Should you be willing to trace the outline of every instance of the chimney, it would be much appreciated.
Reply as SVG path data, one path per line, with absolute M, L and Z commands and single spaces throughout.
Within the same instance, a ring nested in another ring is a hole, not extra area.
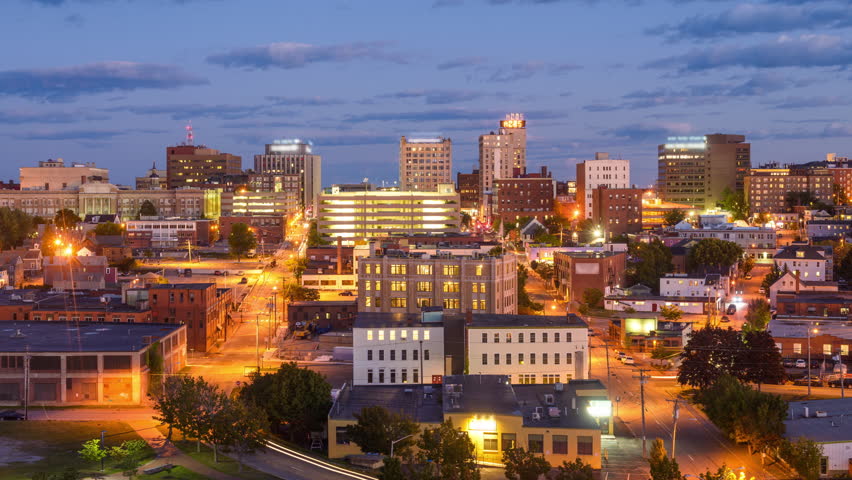
M 798 295 L 800 292 L 800 279 L 799 272 L 795 270 L 794 274 L 795 278 L 795 293 Z
M 337 275 L 341 275 L 342 273 L 342 239 L 341 237 L 337 237 Z
M 467 325 L 473 324 L 472 323 L 472 310 L 470 309 L 468 309 L 465 314 L 465 320 Z
M 375 241 L 370 241 L 369 244 L 369 251 L 370 257 L 372 257 L 376 255 L 376 245 Z

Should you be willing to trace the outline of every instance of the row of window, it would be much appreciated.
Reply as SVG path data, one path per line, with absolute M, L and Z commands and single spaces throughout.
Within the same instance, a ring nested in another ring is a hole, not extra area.
M 385 383 L 386 375 L 385 377 L 386 369 L 382 368 L 378 369 L 378 376 L 374 378 L 374 369 L 367 369 L 367 383 L 370 384 L 374 383 L 374 380 L 381 384 Z M 397 383 L 397 369 L 388 369 L 389 375 L 388 379 L 391 384 Z M 408 369 L 404 368 L 400 370 L 400 383 L 408 383 Z M 412 383 L 420 383 L 419 373 L 419 369 L 412 369 Z
M 400 353 L 400 361 L 407 361 L 408 359 L 407 350 L 401 348 Z M 393 349 L 389 350 L 389 361 L 396 361 L 396 354 L 397 350 Z M 412 350 L 411 359 L 413 361 L 419 361 L 419 350 Z M 423 361 L 430 361 L 430 351 L 427 349 L 423 349 Z M 378 352 L 378 361 L 385 361 L 385 350 L 380 349 Z M 371 362 L 374 358 L 372 349 L 367 349 L 367 360 Z
M 541 332 L 541 343 L 548 343 L 550 338 L 549 332 Z M 558 343 L 562 340 L 561 332 L 553 332 L 553 343 Z M 492 337 L 492 343 L 501 343 L 501 333 L 495 332 Z M 536 332 L 528 332 L 529 343 L 536 343 L 537 337 Z M 504 337 L 506 343 L 512 343 L 513 339 L 513 336 L 512 332 L 505 332 Z M 521 332 L 517 334 L 517 343 L 525 343 L 525 333 Z M 488 343 L 489 335 L 488 331 L 481 334 L 481 343 Z M 565 342 L 572 342 L 572 332 L 565 332 Z
M 832 344 L 823 344 L 822 351 L 823 355 L 832 355 L 836 353 L 834 349 Z M 793 354 L 802 354 L 802 343 L 793 343 Z M 849 356 L 849 345 L 840 345 L 840 356 Z M 782 345 L 778 343 L 775 343 L 779 350 L 782 350 Z
M 519 365 L 524 365 L 526 360 L 525 353 L 517 353 L 517 360 Z M 549 364 L 549 353 L 541 353 L 541 364 L 545 365 Z M 537 353 L 529 353 L 529 365 L 536 365 Z M 561 357 L 560 353 L 553 353 L 553 364 L 557 365 L 561 364 Z M 500 365 L 501 354 L 497 353 L 493 353 L 493 365 Z M 565 364 L 570 366 L 573 362 L 573 358 L 571 353 L 565 353 Z M 505 353 L 505 365 L 512 365 L 513 358 L 511 353 Z M 483 353 L 481 357 L 481 365 L 488 365 L 488 353 Z
M 443 308 L 448 309 L 460 309 L 460 299 L 456 298 L 447 298 L 442 300 Z M 390 308 L 407 308 L 407 297 L 391 297 Z M 364 297 L 364 303 L 365 307 L 372 307 L 381 308 L 382 304 L 381 297 Z M 433 306 L 433 298 L 416 298 L 416 305 L 419 307 L 426 307 Z M 486 310 L 486 300 L 473 300 L 473 310 Z
M 390 264 L 390 274 L 395 275 L 408 275 L 408 264 Z M 442 265 L 441 271 L 444 276 L 458 276 L 460 273 L 460 265 Z M 416 275 L 433 275 L 433 265 L 427 264 L 416 265 Z M 364 270 L 366 274 L 381 274 L 381 264 L 365 263 Z M 484 265 L 475 265 L 475 275 L 482 276 L 484 271 Z
M 387 331 L 382 329 L 375 331 L 375 335 L 373 330 L 367 330 L 366 337 L 368 341 L 373 341 L 374 338 L 380 341 L 385 341 L 386 335 L 389 341 L 396 341 L 397 335 L 397 331 L 392 329 Z M 411 330 L 403 329 L 399 331 L 399 339 L 402 341 L 408 341 L 408 331 L 412 332 L 411 336 L 413 341 L 419 341 L 421 336 L 420 330 Z M 426 341 L 430 341 L 430 330 L 422 330 L 422 340 Z
M 88 322 L 93 322 L 93 315 L 87 315 L 83 317 L 83 321 Z M 39 314 L 33 314 L 33 321 L 41 321 L 43 317 Z M 105 315 L 97 315 L 97 322 L 105 322 L 106 318 Z M 135 323 L 135 317 L 129 316 L 125 318 L 127 323 Z M 67 321 L 67 317 L 64 315 L 59 315 L 57 321 L 62 322 Z M 122 322 L 121 317 L 117 316 L 112 316 L 112 322 Z M 80 322 L 80 316 L 71 316 L 71 322 Z M 53 321 L 53 315 L 49 314 L 45 317 L 45 321 Z

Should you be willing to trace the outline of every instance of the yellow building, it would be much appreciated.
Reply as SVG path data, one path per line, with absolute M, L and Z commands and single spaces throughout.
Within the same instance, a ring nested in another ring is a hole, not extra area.
M 681 210 L 690 217 L 694 217 L 697 210 L 690 205 L 670 202 L 665 201 L 646 192 L 642 199 L 642 230 L 653 230 L 665 226 L 665 215 L 674 210 Z
M 504 450 L 521 447 L 543 456 L 553 465 L 579 458 L 596 469 L 601 468 L 601 434 L 611 434 L 611 405 L 605 388 L 599 380 L 580 380 L 547 385 L 511 385 L 505 375 L 455 375 L 444 377 L 441 385 L 359 386 L 354 389 L 347 386 L 340 393 L 329 414 L 328 428 L 329 458 L 339 458 L 362 453 L 359 447 L 348 439 L 346 427 L 356 422 L 354 415 L 367 406 L 377 405 L 408 416 L 425 428 L 433 428 L 450 418 L 455 427 L 467 432 L 475 447 L 477 461 L 483 464 L 500 464 Z

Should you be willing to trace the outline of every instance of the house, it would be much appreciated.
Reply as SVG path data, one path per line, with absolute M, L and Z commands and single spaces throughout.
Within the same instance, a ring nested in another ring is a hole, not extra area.
M 21 288 L 23 285 L 25 272 L 23 259 L 20 251 L 12 251 L 0 252 L 0 272 L 4 273 L 6 278 L 2 283 L 1 287 L 11 286 L 15 288 Z
M 658 315 L 654 314 L 634 312 L 635 313 L 619 313 L 615 319 L 610 320 L 609 334 L 610 340 L 614 340 L 617 346 L 636 349 L 641 352 L 651 351 L 659 345 L 672 350 L 680 350 L 688 341 L 693 328 L 692 323 L 684 321 L 671 321 L 660 319 Z
M 117 270 L 109 265 L 106 258 L 102 256 L 83 256 L 79 257 L 71 256 L 49 256 L 44 259 L 44 283 L 53 287 L 54 290 L 100 290 L 117 283 Z
M 94 235 L 94 243 L 97 254 L 106 257 L 109 263 L 118 263 L 128 258 L 133 257 L 133 252 L 131 246 L 125 246 L 123 235 Z
M 23 257 L 25 277 L 29 278 L 41 275 L 42 270 L 43 256 L 40 248 L 37 246 L 28 250 Z
M 667 274 L 659 280 L 659 291 L 661 296 L 666 297 L 709 297 L 725 299 L 730 293 L 730 288 L 731 284 L 729 276 L 723 276 L 719 274 L 693 275 L 681 274 Z
M 781 269 L 797 274 L 800 279 L 807 281 L 831 281 L 833 277 L 833 252 L 831 247 L 814 246 L 794 243 L 780 250 L 774 257 L 775 264 Z
M 524 225 L 519 228 L 520 237 L 523 243 L 533 242 L 536 234 L 540 231 L 548 231 L 545 225 L 536 218 L 532 218 Z
M 624 284 L 627 253 L 623 251 L 587 252 L 564 251 L 554 253 L 554 261 L 558 294 L 567 302 L 581 302 L 585 290 L 595 288 L 604 293 L 608 287 L 618 287 Z
M 838 284 L 834 282 L 813 280 L 807 281 L 801 279 L 791 272 L 787 271 L 774 283 L 769 287 L 770 306 L 775 309 L 777 305 L 777 298 L 779 293 L 797 293 L 802 291 L 809 292 L 838 292 Z

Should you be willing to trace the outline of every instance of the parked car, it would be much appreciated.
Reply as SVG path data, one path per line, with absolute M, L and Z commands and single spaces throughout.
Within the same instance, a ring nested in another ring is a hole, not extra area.
M 844 389 L 848 388 L 852 388 L 852 375 L 848 374 L 842 379 L 842 385 Z M 828 387 L 837 388 L 841 387 L 841 378 L 835 378 L 837 379 L 830 380 L 827 384 Z
M 785 368 L 794 368 L 796 364 L 796 360 L 794 359 L 783 359 L 782 364 Z
M 726 311 L 727 314 L 732 315 L 736 313 L 737 309 L 736 305 L 734 304 L 729 304 Z
M 635 361 L 633 357 L 631 356 L 625 356 L 622 360 L 622 362 L 626 365 L 635 365 Z
M 745 280 L 750 280 L 752 279 L 752 275 L 750 274 L 746 274 L 744 277 Z
M 802 359 L 797 359 L 795 362 L 795 368 L 799 368 L 803 369 L 808 367 L 806 360 Z
M 722 316 L 720 320 L 721 323 L 729 323 L 730 321 L 729 317 L 725 316 Z
M 621 361 L 625 357 L 628 355 L 624 352 L 618 351 L 615 356 L 616 356 L 617 359 Z
M 24 420 L 25 416 L 21 413 L 17 411 L 13 410 L 5 410 L 0 412 L 0 420 L 5 421 L 17 421 Z
M 242 284 L 247 284 L 248 282 L 248 281 L 247 277 L 242 277 L 242 278 L 239 283 Z
M 822 386 L 822 380 L 817 376 L 806 376 L 793 381 L 794 385 L 802 385 L 806 386 L 810 384 L 812 386 Z
M 341 296 L 353 296 L 353 292 L 349 291 L 344 291 L 339 294 Z
M 222 271 L 217 270 L 212 273 L 216 276 L 221 276 L 223 275 Z
M 236 273 L 237 276 L 244 276 L 245 274 L 245 272 L 241 270 Z

